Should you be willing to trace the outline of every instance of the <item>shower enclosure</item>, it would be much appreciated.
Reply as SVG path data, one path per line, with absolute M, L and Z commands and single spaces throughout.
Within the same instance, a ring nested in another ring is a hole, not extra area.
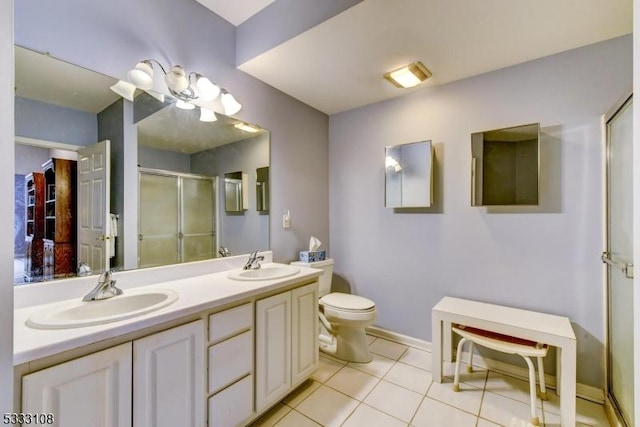
M 139 235 L 138 239 L 139 253 L 138 266 L 141 268 L 215 258 L 216 238 L 216 213 L 215 198 L 216 178 L 197 175 L 142 168 L 139 171 Z

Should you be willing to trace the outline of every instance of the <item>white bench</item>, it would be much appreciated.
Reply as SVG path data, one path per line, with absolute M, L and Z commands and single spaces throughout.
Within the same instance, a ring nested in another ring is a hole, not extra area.
M 468 300 L 449 297 L 444 297 L 432 310 L 432 373 L 434 382 L 443 382 L 442 365 L 443 360 L 451 361 L 452 349 L 451 342 L 452 324 L 458 324 L 532 341 L 546 344 L 557 348 L 557 391 L 560 396 L 561 426 L 575 426 L 576 384 L 576 341 L 575 334 L 567 317 L 559 316 Z

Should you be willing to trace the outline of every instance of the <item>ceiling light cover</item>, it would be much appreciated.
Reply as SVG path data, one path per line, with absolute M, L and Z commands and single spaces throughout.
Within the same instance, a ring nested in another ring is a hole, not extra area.
M 410 88 L 418 85 L 432 76 L 432 73 L 419 61 L 385 74 L 384 78 L 388 80 L 397 87 L 404 88 Z
M 178 108 L 186 110 L 191 110 L 195 108 L 195 105 L 188 102 L 186 102 L 182 100 L 177 100 L 175 105 Z
M 233 115 L 237 113 L 241 108 L 241 104 L 237 102 L 233 96 L 229 93 L 226 90 L 222 89 L 221 102 L 223 105 L 225 110 L 225 114 L 229 115 Z
M 217 121 L 217 117 L 213 111 L 206 108 L 201 107 L 200 110 L 200 118 L 199 120 L 203 122 L 213 122 Z
M 128 80 L 140 89 L 147 90 L 151 89 L 153 86 L 153 69 L 151 63 L 146 60 L 137 63 L 134 69 L 130 70 L 127 75 Z
M 119 80 L 116 84 L 110 87 L 110 89 L 119 95 L 128 100 L 132 102 L 134 101 L 134 95 L 136 88 L 136 86 L 128 82 L 121 80 Z
M 234 123 L 234 127 L 241 130 L 251 133 L 255 133 L 261 130 L 257 127 L 243 122 L 239 122 L 235 124 Z
M 189 82 L 186 76 L 184 69 L 178 65 L 174 65 L 165 76 L 165 81 L 168 87 L 175 92 L 179 93 L 185 91 L 189 86 Z
M 215 99 L 220 93 L 220 88 L 209 80 L 208 78 L 198 74 L 196 77 L 196 85 L 200 93 L 200 96 L 203 100 L 208 101 Z

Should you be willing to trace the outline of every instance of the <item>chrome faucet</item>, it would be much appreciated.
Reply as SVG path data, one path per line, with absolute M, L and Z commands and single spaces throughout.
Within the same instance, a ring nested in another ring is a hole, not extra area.
M 259 269 L 261 266 L 259 262 L 264 260 L 264 256 L 259 256 L 257 255 L 258 251 L 256 250 L 250 254 L 249 260 L 247 262 L 243 267 L 243 270 L 255 269 Z
M 218 253 L 221 257 L 227 257 L 231 256 L 231 253 L 227 247 L 223 245 L 221 245 L 219 250 Z
M 93 290 L 86 295 L 83 299 L 83 301 L 94 301 L 113 297 L 114 296 L 123 294 L 123 291 L 115 286 L 117 281 L 112 279 L 112 270 L 107 270 L 100 275 L 99 282 Z

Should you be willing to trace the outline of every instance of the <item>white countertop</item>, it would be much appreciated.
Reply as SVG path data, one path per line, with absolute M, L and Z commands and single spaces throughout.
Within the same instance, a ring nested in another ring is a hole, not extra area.
M 175 290 L 179 295 L 179 299 L 169 306 L 134 318 L 98 325 L 64 329 L 36 329 L 26 326 L 25 321 L 36 311 L 56 304 L 60 301 L 43 304 L 22 306 L 14 310 L 14 366 L 76 348 L 171 321 L 265 293 L 319 276 L 322 271 L 315 269 L 300 267 L 300 271 L 294 275 L 279 279 L 252 281 L 244 281 L 232 280 L 227 277 L 229 270 L 177 279 L 136 287 L 140 289 L 144 287 Z M 76 296 L 79 300 L 91 289 L 83 287 L 83 294 Z M 134 286 L 123 287 L 125 293 Z M 122 277 L 128 273 L 117 273 Z

